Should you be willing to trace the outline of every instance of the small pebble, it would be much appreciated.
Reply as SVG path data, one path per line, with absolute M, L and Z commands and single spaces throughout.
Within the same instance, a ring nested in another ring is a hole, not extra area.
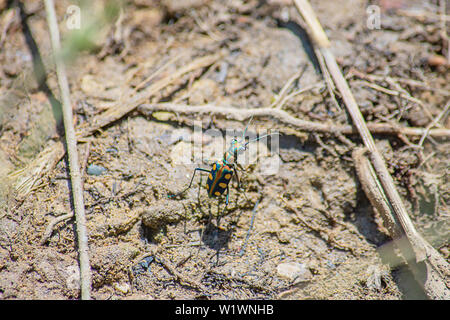
M 335 269 L 336 267 L 336 266 L 331 260 L 327 260 L 327 267 L 331 269 Z
M 286 278 L 291 281 L 295 281 L 295 283 L 306 281 L 310 280 L 312 277 L 312 275 L 310 271 L 305 264 L 294 262 L 290 262 L 286 263 L 282 263 L 277 266 L 277 272 L 279 276 Z
M 152 256 L 147 256 L 140 262 L 135 266 L 134 265 L 133 270 L 135 274 L 139 274 L 145 272 L 150 272 L 151 270 L 151 266 L 150 266 L 154 259 L 154 257 Z
M 90 164 L 87 169 L 87 173 L 90 175 L 100 176 L 101 175 L 107 171 L 107 169 L 101 166 L 97 165 Z
M 118 152 L 117 148 L 115 147 L 109 147 L 111 148 L 108 148 L 107 147 L 106 152 L 111 153 L 117 154 Z
M 130 290 L 130 285 L 127 283 L 114 283 L 114 288 L 118 291 L 124 294 L 127 294 Z

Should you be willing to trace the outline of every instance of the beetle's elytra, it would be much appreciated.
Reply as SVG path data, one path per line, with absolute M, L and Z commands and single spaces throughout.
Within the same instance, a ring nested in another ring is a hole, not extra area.
M 227 188 L 231 179 L 233 175 L 234 169 L 228 165 L 223 163 L 223 160 L 220 160 L 214 163 L 207 180 L 206 184 L 206 188 L 208 192 L 209 197 L 219 196 L 223 194 Z

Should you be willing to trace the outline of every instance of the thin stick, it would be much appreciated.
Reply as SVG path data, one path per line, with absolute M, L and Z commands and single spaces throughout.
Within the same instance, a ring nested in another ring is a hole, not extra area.
M 362 187 L 367 197 L 372 205 L 383 218 L 383 226 L 388 230 L 389 234 L 395 238 L 398 238 L 402 236 L 402 232 L 399 228 L 399 224 L 387 199 L 382 187 L 377 179 L 376 174 L 369 160 L 365 155 L 367 150 L 364 148 L 354 149 L 352 154 L 355 164 L 357 174 Z
M 324 59 L 322 54 L 320 50 L 316 49 L 314 49 L 315 52 L 321 68 L 323 76 L 325 80 L 330 97 L 332 100 L 338 111 L 342 109 L 336 99 L 336 97 L 334 93 L 336 89 L 332 80 L 329 72 L 327 68 L 326 67 Z
M 303 73 L 305 69 L 306 65 L 301 69 L 301 70 L 297 72 L 290 78 L 288 80 L 281 90 L 277 96 L 275 100 L 271 105 L 270 107 L 280 108 L 280 102 L 283 100 L 287 93 L 290 87 L 296 80 L 300 78 Z
M 330 133 L 350 135 L 359 133 L 350 125 L 336 125 L 332 123 L 324 123 L 309 121 L 297 118 L 291 115 L 286 111 L 270 107 L 260 108 L 241 109 L 229 106 L 221 106 L 210 104 L 194 106 L 182 104 L 170 103 L 161 103 L 157 104 L 142 104 L 137 109 L 139 112 L 148 116 L 157 111 L 162 111 L 173 112 L 176 114 L 213 114 L 222 116 L 239 121 L 244 121 L 252 116 L 257 117 L 269 117 L 278 121 L 287 126 L 292 127 L 300 131 Z M 413 136 L 422 136 L 425 132 L 426 128 L 408 127 L 401 127 L 386 123 L 372 123 L 367 125 L 370 131 L 375 134 L 381 134 Z M 450 130 L 443 128 L 429 130 L 429 136 L 446 138 L 450 137 Z
M 172 266 L 172 264 L 166 261 L 162 258 L 157 256 L 156 261 L 159 263 L 168 271 L 180 281 L 187 285 L 188 285 L 204 293 L 207 292 L 207 288 L 206 288 L 199 282 L 188 277 L 177 271 L 175 267 Z
M 358 177 L 363 189 L 371 204 L 382 218 L 384 227 L 392 237 L 396 247 L 400 248 L 402 255 L 406 261 L 413 260 L 415 255 L 412 243 L 405 238 L 404 233 L 391 205 L 369 160 L 365 155 L 367 149 L 363 148 L 359 148 L 354 151 L 352 155 L 355 161 L 355 165 Z M 445 298 L 447 289 L 444 281 L 435 281 L 440 278 L 443 279 L 448 278 L 448 266 L 447 269 L 447 277 L 445 274 L 445 261 L 441 256 L 434 255 L 435 263 L 432 267 L 427 270 L 427 277 L 436 279 L 432 281 L 432 290 L 426 290 L 437 298 Z M 418 264 L 412 263 L 408 264 L 415 275 L 420 277 L 423 272 Z M 429 258 L 433 261 L 433 256 Z M 392 264 L 394 261 L 390 261 Z
M 417 104 L 421 107 L 424 112 L 429 119 L 432 119 L 432 116 L 423 102 L 418 99 L 411 96 L 408 93 L 389 89 L 383 87 L 374 83 L 370 83 L 370 82 L 364 80 L 360 80 L 360 81 L 363 85 L 383 93 L 394 96 L 397 96 L 404 99 Z
M 148 83 L 155 78 L 167 68 L 176 61 L 180 59 L 185 53 L 184 52 L 179 54 L 172 58 L 163 65 L 160 67 L 153 73 L 144 80 L 139 83 L 134 89 L 133 91 L 133 95 L 138 91 L 141 89 Z
M 291 99 L 296 96 L 313 89 L 318 88 L 323 86 L 323 82 L 319 82 L 311 85 L 306 86 L 302 88 L 290 93 L 286 96 L 284 97 L 280 100 L 278 100 L 273 104 L 270 107 L 281 109 L 282 109 L 285 104 Z
M 45 0 L 45 5 L 51 40 L 56 67 L 56 71 L 61 94 L 66 141 L 68 154 L 74 206 L 76 221 L 80 262 L 81 292 L 81 298 L 89 301 L 91 293 L 91 274 L 88 250 L 88 238 L 86 226 L 86 220 L 83 199 L 83 192 L 80 173 L 76 140 L 73 122 L 72 108 L 70 98 L 69 87 L 64 64 L 60 54 L 60 40 L 59 33 L 53 0 Z
M 426 128 L 424 133 L 419 141 L 418 146 L 421 147 L 428 134 L 432 127 L 436 126 L 442 118 L 444 118 L 449 109 L 450 105 L 450 101 L 445 107 L 444 109 Z
M 410 86 L 420 88 L 438 93 L 444 96 L 450 96 L 450 91 L 431 87 L 427 84 L 423 82 L 411 79 L 402 78 L 396 77 L 385 76 L 381 76 L 373 74 L 366 74 L 352 67 L 346 75 L 346 79 L 347 79 L 353 76 L 371 81 L 385 81 L 390 84 L 401 83 Z

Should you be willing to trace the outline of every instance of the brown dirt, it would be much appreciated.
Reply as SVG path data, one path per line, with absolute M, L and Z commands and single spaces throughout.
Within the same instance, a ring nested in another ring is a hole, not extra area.
M 406 267 L 391 260 L 390 241 L 360 187 L 351 156 L 354 146 L 362 143 L 356 136 L 342 137 L 294 132 L 280 137 L 280 168 L 276 175 L 263 175 L 264 158 L 241 174 L 244 192 L 232 185 L 228 209 L 217 227 L 217 199 L 208 199 L 203 184 L 199 194 L 199 178 L 184 196 L 170 200 L 166 196 L 187 186 L 195 165 L 188 166 L 175 164 L 195 131 L 188 117 L 156 114 L 151 119 L 134 112 L 79 142 L 79 158 L 87 164 L 83 176 L 93 283 L 93 299 L 395 299 L 426 298 Z M 93 117 L 118 102 L 122 95 L 169 62 L 169 66 L 145 86 L 177 70 L 195 58 L 223 50 L 226 56 L 209 68 L 190 73 L 154 96 L 151 101 L 174 101 L 192 105 L 208 103 L 250 108 L 270 105 L 289 78 L 306 66 L 301 78 L 294 84 L 295 90 L 322 81 L 305 44 L 301 19 L 290 1 L 277 0 L 265 1 L 157 1 L 133 0 L 123 7 L 122 15 L 94 31 L 94 44 L 68 61 L 70 85 L 76 126 L 88 126 Z M 5 30 L 0 51 L 0 240 L 0 299 L 71 299 L 80 297 L 74 219 L 59 223 L 44 244 L 40 242 L 51 220 L 71 210 L 67 162 L 63 158 L 52 171 L 42 177 L 25 198 L 20 198 L 7 174 L 28 165 L 44 148 L 60 138 L 48 91 L 35 80 L 35 67 L 18 10 L 0 1 L 0 31 Z M 441 30 L 436 1 L 329 1 L 311 1 L 332 43 L 333 50 L 367 122 L 391 122 L 403 126 L 426 127 L 446 106 L 450 89 L 449 65 L 441 58 L 449 55 Z M 390 136 L 375 137 L 419 232 L 448 260 L 450 254 L 448 141 L 425 139 L 423 153 L 410 146 L 421 139 Z M 344 124 L 351 122 L 343 107 L 337 107 L 324 85 L 290 99 L 283 109 L 304 120 Z M 58 92 L 44 10 L 41 1 L 26 1 L 27 20 L 47 71 L 47 86 L 57 98 Z M 243 129 L 246 124 L 206 115 L 202 119 L 203 129 Z M 381 29 L 368 30 L 366 8 L 370 3 L 381 6 Z M 57 1 L 57 10 L 63 39 L 69 37 L 64 18 L 69 1 Z M 419 101 L 402 98 L 367 86 L 368 81 L 395 91 L 403 90 Z M 270 119 L 254 119 L 249 131 L 280 127 Z M 90 16 L 106 13 L 106 1 L 96 1 Z M 257 200 L 255 218 L 245 251 L 241 254 Z M 93 164 L 107 169 L 102 175 L 94 175 L 88 169 Z M 294 280 L 286 263 L 300 270 Z M 210 137 L 206 136 L 205 150 L 209 148 Z M 448 116 L 442 125 L 450 128 Z M 361 75 L 378 75 L 376 80 Z M 384 76 L 396 79 L 390 82 Z

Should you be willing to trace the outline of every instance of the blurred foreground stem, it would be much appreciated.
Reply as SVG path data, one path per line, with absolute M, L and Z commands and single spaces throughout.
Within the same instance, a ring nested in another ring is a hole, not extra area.
M 72 190 L 73 202 L 76 220 L 76 227 L 78 239 L 78 245 L 80 264 L 81 292 L 81 298 L 89 301 L 91 293 L 91 273 L 88 250 L 88 241 L 85 212 L 83 200 L 83 192 L 80 172 L 75 134 L 70 96 L 69 87 L 64 63 L 60 54 L 61 50 L 59 31 L 55 11 L 53 0 L 45 0 L 45 5 L 52 46 L 56 67 L 56 71 L 61 95 L 66 142 L 68 155 Z

